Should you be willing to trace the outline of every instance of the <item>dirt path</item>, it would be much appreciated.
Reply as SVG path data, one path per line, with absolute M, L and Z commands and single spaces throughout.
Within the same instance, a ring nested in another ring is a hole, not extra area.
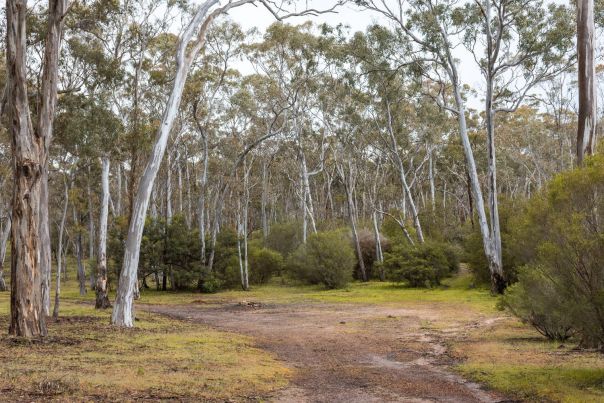
M 428 320 L 438 320 L 437 313 L 427 309 L 403 309 L 380 306 L 338 305 L 317 303 L 303 304 L 265 305 L 244 302 L 207 306 L 195 304 L 175 306 L 141 306 L 146 311 L 163 314 L 171 317 L 208 325 L 214 328 L 253 336 L 259 347 L 273 353 L 294 371 L 295 375 L 290 387 L 269 397 L 270 401 L 281 402 L 501 402 L 505 399 L 453 374 L 448 367 L 454 362 L 447 354 L 446 344 L 448 337 L 457 337 L 468 323 L 438 333 L 427 330 L 421 324 Z

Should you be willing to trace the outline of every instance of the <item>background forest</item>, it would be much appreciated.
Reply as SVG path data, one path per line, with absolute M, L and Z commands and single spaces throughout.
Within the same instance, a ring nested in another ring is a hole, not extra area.
M 573 340 L 583 348 L 604 348 L 604 156 L 596 154 L 596 141 L 602 130 L 604 92 L 595 86 L 604 73 L 598 51 L 604 13 L 601 2 L 583 1 L 578 5 L 534 0 L 438 1 L 429 0 L 332 2 L 317 9 L 270 1 L 211 1 L 203 2 L 148 0 L 51 1 L 21 9 L 28 2 L 12 0 L 2 11 L 0 85 L 4 90 L 0 136 L 0 291 L 11 290 L 11 334 L 29 337 L 46 336 L 45 316 L 61 317 L 61 284 L 76 272 L 80 296 L 94 292 L 97 309 L 113 308 L 112 324 L 134 327 L 134 301 L 151 292 L 193 291 L 209 294 L 236 289 L 249 290 L 260 285 L 319 285 L 327 289 L 346 289 L 353 282 L 387 281 L 412 288 L 440 288 L 445 279 L 470 271 L 470 286 L 500 294 L 498 305 L 554 341 Z M 313 23 L 312 16 L 336 13 L 339 7 L 352 7 L 380 19 L 361 33 L 346 26 Z M 277 18 L 265 31 L 245 30 L 227 14 L 231 9 L 247 4 L 259 5 Z M 38 323 L 23 313 L 31 295 L 42 318 Z M 591 10 L 590 30 L 582 38 L 581 10 Z M 472 87 L 463 79 L 469 70 L 479 72 L 481 85 Z

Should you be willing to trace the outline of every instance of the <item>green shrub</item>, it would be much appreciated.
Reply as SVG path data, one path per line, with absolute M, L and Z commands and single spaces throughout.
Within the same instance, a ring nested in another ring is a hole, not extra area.
M 572 335 L 573 325 L 568 313 L 572 311 L 570 302 L 552 287 L 552 282 L 547 279 L 543 267 L 535 266 L 523 266 L 519 271 L 519 282 L 509 287 L 506 291 L 505 295 L 501 298 L 499 306 L 510 311 L 524 322 L 531 325 L 543 335 L 552 340 L 565 341 Z
M 306 244 L 302 244 L 288 259 L 287 266 L 290 275 L 296 279 L 309 284 L 322 284 L 329 289 L 344 288 L 352 279 L 352 273 L 356 263 L 356 259 L 348 238 L 340 232 L 321 232 L 309 236 Z
M 509 289 L 502 300 L 503 305 L 524 320 L 530 323 L 551 338 L 563 338 L 565 329 L 569 327 L 578 335 L 583 346 L 599 348 L 604 348 L 604 263 L 604 155 L 586 160 L 583 168 L 561 174 L 548 184 L 546 191 L 534 197 L 520 215 L 514 220 L 515 240 L 518 255 L 529 263 L 522 271 L 518 285 Z
M 376 242 L 375 233 L 366 229 L 362 229 L 358 231 L 358 237 L 367 276 L 368 279 L 382 279 L 382 271 L 380 266 L 376 264 L 377 255 L 376 248 Z M 380 240 L 383 252 L 388 251 L 390 247 L 390 243 L 388 239 L 383 236 L 380 236 Z M 354 278 L 358 280 L 362 279 L 360 272 L 358 261 L 354 273 Z
M 265 246 L 280 253 L 282 256 L 286 257 L 297 249 L 302 242 L 302 229 L 301 224 L 294 222 L 287 223 L 273 224 L 270 229 L 270 232 L 265 241 Z
M 514 225 L 511 219 L 515 212 L 522 209 L 521 203 L 517 201 L 513 203 L 503 200 L 499 206 L 500 220 L 502 243 L 502 257 L 504 277 L 507 284 L 512 284 L 517 281 L 517 273 L 516 268 L 528 262 L 520 259 L 516 247 L 516 242 Z M 464 260 L 468 265 L 476 283 L 490 286 L 491 282 L 491 275 L 487 259 L 484 250 L 483 242 L 479 227 L 476 224 L 475 228 L 470 228 L 463 243 L 464 251 Z
M 384 254 L 384 261 L 383 266 L 388 278 L 393 281 L 400 282 L 406 282 L 412 287 L 430 287 L 439 285 L 442 279 L 450 275 L 457 270 L 459 265 L 457 255 L 452 247 L 445 244 L 432 242 L 426 242 L 426 243 L 413 246 L 403 244 L 393 247 L 391 251 Z
M 250 247 L 248 254 L 250 275 L 250 282 L 254 284 L 266 284 L 273 276 L 281 271 L 284 263 L 283 258 L 280 253 L 267 248 Z

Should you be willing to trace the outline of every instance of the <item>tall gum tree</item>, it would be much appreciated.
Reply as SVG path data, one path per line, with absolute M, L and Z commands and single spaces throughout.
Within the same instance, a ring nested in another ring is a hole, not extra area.
M 308 10 L 280 15 L 282 7 L 274 5 L 272 1 L 266 0 L 249 0 L 229 1 L 224 4 L 219 0 L 208 0 L 201 4 L 194 13 L 193 17 L 179 38 L 176 54 L 176 69 L 171 92 L 165 107 L 152 151 L 140 181 L 134 202 L 126 241 L 122 268 L 113 311 L 111 321 L 113 325 L 124 327 L 134 327 L 134 295 L 137 288 L 137 274 L 142 236 L 148 206 L 154 182 L 164 156 L 168 141 L 181 101 L 186 80 L 191 67 L 197 56 L 204 47 L 206 42 L 206 34 L 211 24 L 216 18 L 234 8 L 249 4 L 260 4 L 266 8 L 276 17 L 281 19 L 293 16 L 310 15 L 320 13 L 316 10 Z M 335 7 L 326 11 L 332 11 Z
M 596 146 L 597 122 L 597 92 L 596 69 L 594 57 L 595 24 L 594 13 L 594 0 L 577 0 L 577 44 L 579 99 L 577 145 L 577 161 L 580 166 L 585 156 L 593 154 Z

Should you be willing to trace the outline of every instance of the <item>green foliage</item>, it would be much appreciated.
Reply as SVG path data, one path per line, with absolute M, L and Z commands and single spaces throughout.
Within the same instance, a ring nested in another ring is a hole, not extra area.
M 356 261 L 349 239 L 340 232 L 320 232 L 309 236 L 307 243 L 300 246 L 288 259 L 287 266 L 290 275 L 296 279 L 309 284 L 322 284 L 329 289 L 344 288 L 352 279 L 352 274 Z
M 509 289 L 501 303 L 524 320 L 532 324 L 541 332 L 552 338 L 560 338 L 560 329 L 571 327 L 579 336 L 584 346 L 604 348 L 604 282 L 604 232 L 602 228 L 604 215 L 604 156 L 600 155 L 586 161 L 584 167 L 558 175 L 549 185 L 544 193 L 533 198 L 520 216 L 513 223 L 517 230 L 516 243 L 518 252 L 529 264 L 522 269 L 519 284 Z
M 375 234 L 367 229 L 362 229 L 358 231 L 358 237 L 361 250 L 361 254 L 365 265 L 366 274 L 369 279 L 377 279 L 384 280 L 382 267 L 379 266 L 376 261 L 377 257 L 376 246 L 376 241 Z M 382 251 L 388 251 L 390 248 L 390 240 L 382 236 L 380 238 Z M 362 280 L 358 263 L 354 272 L 355 279 Z
M 393 247 L 391 251 L 384 254 L 384 269 L 389 279 L 398 282 L 406 282 L 412 287 L 424 287 L 428 288 L 439 285 L 442 279 L 457 271 L 459 267 L 459 261 L 454 249 L 447 244 L 432 242 L 426 242 L 426 243 L 414 246 L 409 246 L 404 244 L 400 244 Z
M 517 267 L 527 262 L 521 258 L 521 253 L 517 250 L 516 229 L 510 218 L 521 208 L 520 202 L 511 203 L 510 201 L 502 200 L 499 205 L 499 210 L 502 244 L 502 254 L 504 278 L 509 285 L 517 281 Z M 491 281 L 491 276 L 487 259 L 485 255 L 482 237 L 480 230 L 477 225 L 475 228 L 469 228 L 469 233 L 465 238 L 463 242 L 464 252 L 464 261 L 468 264 L 469 268 L 472 273 L 476 283 L 482 285 L 490 285 Z
M 569 315 L 571 302 L 567 300 L 552 287 L 552 283 L 546 278 L 547 274 L 541 266 L 524 266 L 519 271 L 519 282 L 509 287 L 505 295 L 500 302 L 500 307 L 509 309 L 513 314 L 536 329 L 543 335 L 552 340 L 564 341 L 572 335 L 572 321 Z
M 221 288 L 236 288 L 241 286 L 241 280 L 237 247 L 237 233 L 233 230 L 224 230 L 219 233 L 217 238 L 213 269 L 215 278 Z
M 298 248 L 302 242 L 301 235 L 301 225 L 297 222 L 291 222 L 287 223 L 272 224 L 270 232 L 265 242 L 265 246 L 280 253 L 282 256 L 286 257 Z
M 250 282 L 254 284 L 265 284 L 276 274 L 282 271 L 284 263 L 282 255 L 280 253 L 267 248 L 259 248 L 250 243 L 250 248 L 248 253 L 250 274 Z

